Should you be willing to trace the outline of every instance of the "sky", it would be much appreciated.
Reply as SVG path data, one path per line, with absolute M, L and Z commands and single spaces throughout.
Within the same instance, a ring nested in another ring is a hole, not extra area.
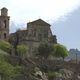
M 69 48 L 80 48 L 79 44 L 80 45 L 78 42 L 80 41 L 80 40 L 79 40 L 75 40 L 75 41 L 67 39 L 68 38 L 72 37 L 70 36 L 76 37 L 75 34 L 73 35 L 71 34 L 75 32 L 73 31 L 74 30 L 76 26 L 72 27 L 74 25 L 71 25 L 71 27 L 69 26 L 72 21 L 71 20 L 75 19 L 73 18 L 68 19 L 70 18 L 68 17 L 74 17 L 74 15 L 73 14 L 78 8 L 79 10 L 80 4 L 80 0 L 0 0 L 0 8 L 4 7 L 8 8 L 8 10 L 10 18 L 11 24 L 10 22 L 11 26 L 13 24 L 17 26 L 15 28 L 19 26 L 22 26 L 22 23 L 24 26 L 25 23 L 25 26 L 23 27 L 25 27 L 27 22 L 35 20 L 39 18 L 41 18 L 46 21 L 52 24 L 51 28 L 54 35 L 55 34 L 56 34 L 59 42 L 64 44 Z M 78 36 L 77 36 L 77 39 L 80 37 Z M 77 30 L 75 31 L 77 34 Z M 71 16 L 69 15 L 73 15 L 73 16 Z M 69 28 L 71 29 L 69 30 L 68 30 Z M 74 29 L 72 30 L 71 30 L 72 28 Z M 16 25 L 19 24 L 18 26 Z M 80 29 L 79 26 L 78 28 Z M 66 31 L 67 30 L 67 33 Z M 62 33 L 63 32 L 65 33 Z M 79 35 L 79 32 L 78 33 Z
M 79 8 L 75 10 L 66 16 L 64 20 L 64 18 L 60 19 L 57 21 L 53 23 L 52 22 L 53 26 L 51 27 L 54 35 L 55 33 L 57 36 L 58 42 L 59 42 L 67 46 L 69 50 L 71 48 L 75 48 L 76 49 L 77 47 L 80 51 L 80 6 Z

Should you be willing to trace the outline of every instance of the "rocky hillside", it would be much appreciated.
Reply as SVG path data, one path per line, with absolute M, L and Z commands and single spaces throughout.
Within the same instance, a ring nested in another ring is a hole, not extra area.
M 15 47 L 13 46 L 9 43 L 4 41 L 0 41 L 0 76 L 1 80 L 80 80 L 80 64 L 78 64 L 70 62 L 65 62 L 63 56 L 67 56 L 65 55 L 67 54 L 66 51 L 67 51 L 65 47 L 59 44 L 55 44 L 55 46 L 46 44 L 39 46 L 38 51 L 40 52 L 36 54 L 32 57 L 29 57 L 26 55 L 30 53 L 27 53 L 28 49 L 28 46 L 23 44 L 20 44 Z M 63 55 L 62 54 L 62 53 L 66 53 Z M 61 58 L 61 59 L 58 58 L 62 57 Z M 54 52 L 55 49 L 55 54 Z
M 72 63 L 69 63 L 63 62 L 59 60 L 50 60 L 42 59 L 41 61 L 41 58 L 37 58 L 37 59 L 35 58 L 31 59 L 33 58 L 22 59 L 18 57 L 9 55 L 9 54 L 1 50 L 0 51 L 0 74 L 1 72 L 0 76 L 2 79 L 7 80 L 62 80 L 60 79 L 65 80 L 72 80 L 70 79 L 75 80 L 80 80 L 80 76 L 79 75 L 80 71 L 79 67 L 80 65 L 76 65 Z

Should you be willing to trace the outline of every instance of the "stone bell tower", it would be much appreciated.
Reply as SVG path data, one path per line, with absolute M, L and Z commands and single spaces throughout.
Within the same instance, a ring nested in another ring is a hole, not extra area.
M 8 40 L 9 34 L 9 19 L 10 17 L 8 15 L 8 9 L 4 7 L 1 9 L 0 22 L 0 39 L 4 40 Z

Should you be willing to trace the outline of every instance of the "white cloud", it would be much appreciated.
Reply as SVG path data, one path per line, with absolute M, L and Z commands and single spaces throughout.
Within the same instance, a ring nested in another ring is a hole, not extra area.
M 19 21 L 27 21 L 36 19 L 40 17 L 46 20 L 53 19 L 53 20 L 59 18 L 59 17 L 64 15 L 70 12 L 79 6 L 80 6 L 80 0 L 0 0 L 1 3 L 0 4 L 1 6 L 0 7 L 3 7 L 4 6 L 8 8 L 9 10 L 9 15 L 10 15 L 12 20 Z

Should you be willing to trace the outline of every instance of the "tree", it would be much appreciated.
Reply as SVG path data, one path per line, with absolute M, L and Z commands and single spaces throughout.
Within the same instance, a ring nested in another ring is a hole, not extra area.
M 64 58 L 68 55 L 68 51 L 66 47 L 63 45 L 59 44 L 55 44 L 54 47 L 55 51 L 54 49 L 54 56 L 58 57 L 62 57 L 64 61 Z
M 0 51 L 0 74 L 1 80 L 4 80 L 2 79 L 7 80 L 14 80 L 11 78 L 15 78 L 16 76 L 21 74 L 21 66 L 15 65 L 15 66 L 10 63 L 8 59 L 9 58 L 9 54 L 8 56 L 7 53 L 1 50 Z
M 38 55 L 43 56 L 41 57 L 47 58 L 53 51 L 53 46 L 47 43 L 43 43 L 39 45 L 38 50 Z
M 12 45 L 6 41 L 2 40 L 0 40 L 0 49 L 6 52 L 10 52 L 10 51 L 12 47 Z
M 17 52 L 19 56 L 24 57 L 25 57 L 28 50 L 28 46 L 27 46 L 23 44 L 19 44 L 21 45 L 17 45 Z

